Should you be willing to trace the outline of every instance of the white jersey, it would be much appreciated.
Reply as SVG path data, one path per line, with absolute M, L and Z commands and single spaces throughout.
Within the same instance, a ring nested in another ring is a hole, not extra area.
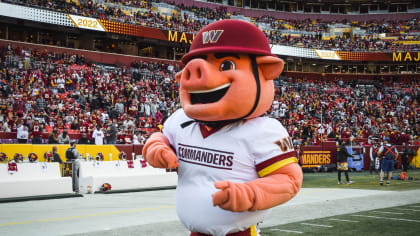
M 176 201 L 177 213 L 182 223 L 192 232 L 197 232 L 214 235 L 223 235 L 244 230 L 262 221 L 271 210 L 237 213 L 224 210 L 218 207 L 214 207 L 212 203 L 212 194 L 218 191 L 214 186 L 214 182 L 226 180 L 236 183 L 248 182 L 268 174 L 288 164 L 297 162 L 296 153 L 293 149 L 291 140 L 286 130 L 277 120 L 265 117 L 260 117 L 228 125 L 212 133 L 204 126 L 195 121 L 182 129 L 181 124 L 191 120 L 182 109 L 175 112 L 165 123 L 163 132 L 176 152 L 179 162 L 178 175 L 178 185 L 176 191 Z
M 93 131 L 92 138 L 96 139 L 95 140 L 95 144 L 98 145 L 103 145 L 104 134 L 102 130 L 96 130 L 96 129 Z

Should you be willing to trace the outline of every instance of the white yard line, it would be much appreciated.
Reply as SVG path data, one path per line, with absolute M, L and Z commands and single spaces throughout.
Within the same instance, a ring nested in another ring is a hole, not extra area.
M 419 210 L 414 209 L 410 209 L 404 208 L 406 209 L 400 209 L 402 210 L 406 210 L 411 211 L 420 212 L 420 208 Z
M 329 219 L 327 220 L 336 221 L 349 222 L 358 223 L 359 221 L 350 220 L 342 219 Z
M 272 231 L 278 231 L 292 233 L 303 234 L 303 232 L 299 231 L 288 230 L 278 229 L 269 229 Z
M 323 225 L 317 224 L 305 223 L 301 223 L 299 224 L 311 226 L 322 227 L 332 228 L 334 226 L 328 225 Z
M 399 218 L 382 217 L 375 216 L 361 215 L 352 215 L 350 216 L 361 217 L 374 218 L 378 219 L 395 220 L 400 221 L 415 222 L 420 223 L 420 220 L 405 219 Z
M 396 212 L 392 212 L 382 211 L 370 211 L 372 212 L 379 213 L 388 214 L 403 215 L 407 213 Z

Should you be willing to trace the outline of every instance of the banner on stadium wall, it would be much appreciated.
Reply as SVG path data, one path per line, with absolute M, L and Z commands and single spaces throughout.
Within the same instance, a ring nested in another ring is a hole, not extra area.
M 105 30 L 101 24 L 97 19 L 88 17 L 79 16 L 75 15 L 67 14 L 68 18 L 71 20 L 75 27 L 85 29 L 100 31 L 105 31 Z
M 314 50 L 316 54 L 320 59 L 335 60 L 341 60 L 341 59 L 335 51 L 327 50 L 320 50 L 316 49 Z
M 332 146 L 305 146 L 303 147 L 302 147 L 299 159 L 301 164 L 303 168 L 309 168 L 314 167 L 323 166 L 336 163 L 336 147 Z
M 144 26 L 139 23 L 138 25 L 122 23 L 113 21 L 80 16 L 47 10 L 28 7 L 4 3 L 0 2 L 0 15 L 4 16 L 62 26 L 80 28 L 90 30 L 128 35 L 165 41 L 173 43 L 191 44 L 195 36 L 193 33 L 158 29 Z M 283 56 L 287 56 L 326 60 L 359 61 L 364 61 L 408 63 L 420 63 L 420 52 L 393 52 L 387 53 L 375 52 L 352 52 L 314 49 L 277 45 L 270 45 L 272 54 Z

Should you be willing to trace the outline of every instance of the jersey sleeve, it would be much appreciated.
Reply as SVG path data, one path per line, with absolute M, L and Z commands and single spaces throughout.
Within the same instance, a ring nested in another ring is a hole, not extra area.
M 178 121 L 181 114 L 180 115 L 181 110 L 178 110 L 173 114 L 166 120 L 162 129 L 162 132 L 166 138 L 168 138 L 170 144 L 174 147 L 175 147 L 175 136 L 176 130 L 181 124 L 182 123 Z
M 263 177 L 291 163 L 298 163 L 297 154 L 293 147 L 292 139 L 291 138 L 281 123 L 273 119 L 266 118 L 261 127 L 254 132 L 254 137 L 252 141 L 251 150 L 252 155 L 253 155 L 257 173 L 259 177 Z

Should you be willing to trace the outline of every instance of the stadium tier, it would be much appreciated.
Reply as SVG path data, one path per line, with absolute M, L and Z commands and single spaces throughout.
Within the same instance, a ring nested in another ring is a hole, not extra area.
M 407 9 L 396 14 L 384 10 L 367 14 L 356 14 L 325 14 L 278 12 L 267 10 L 246 9 L 196 1 L 175 1 L 175 3 L 169 3 L 150 1 L 117 1 L 113 0 L 103 1 L 32 1 L 4 0 L 2 4 L 3 11 L 1 15 L 12 17 L 23 14 L 25 19 L 68 26 L 72 25 L 78 28 L 109 32 L 167 40 L 183 44 L 189 44 L 196 32 L 204 26 L 216 20 L 225 19 L 242 19 L 258 25 L 266 34 L 272 44 L 282 45 L 301 48 L 324 49 L 337 51 L 366 52 L 379 51 L 383 52 L 404 51 L 419 51 L 419 34 L 420 30 L 418 21 L 419 13 L 415 8 L 416 1 L 407 3 L 414 9 Z M 26 10 L 56 16 L 50 19 L 42 19 L 33 14 L 25 16 L 26 12 L 13 15 L 13 11 Z M 111 50 L 118 50 L 118 46 L 106 45 Z M 34 36 L 27 41 L 39 41 Z M 60 44 L 69 44 L 61 40 Z M 146 28 L 152 28 L 161 30 L 152 30 Z M 267 0 L 260 3 L 267 4 Z
M 2 70 L 0 74 L 1 83 L 1 101 L 0 129 L 9 135 L 3 134 L 3 142 L 15 142 L 17 129 L 22 126 L 26 126 L 33 136 L 40 135 L 46 140 L 53 129 L 68 129 L 69 134 L 78 133 L 73 139 L 77 139 L 84 133 L 90 138 L 97 125 L 107 130 L 110 124 L 107 120 L 113 120 L 119 129 L 118 143 L 141 143 L 147 134 L 158 129 L 164 119 L 178 108 L 177 85 L 173 78 L 175 71 L 179 71 L 179 64 L 175 63 L 161 64 L 152 60 L 135 61 L 129 66 L 113 66 L 87 62 L 80 51 L 58 53 L 54 51 L 55 47 L 47 47 L 42 50 L 30 49 L 32 45 L 19 43 L 20 47 L 14 47 L 9 44 L 1 49 Z M 397 78 L 381 80 L 342 80 L 339 76 L 329 80 L 305 78 L 305 74 L 296 74 L 286 75 L 276 80 L 277 96 L 270 112 L 271 116 L 279 119 L 288 124 L 289 132 L 297 142 L 310 138 L 312 143 L 319 142 L 321 135 L 332 137 L 338 136 L 344 139 L 353 138 L 366 138 L 373 135 L 378 137 L 395 136 L 394 143 L 413 141 L 420 131 L 418 127 L 420 90 L 418 80 L 401 80 Z
M 266 35 L 272 45 L 272 52 L 285 60 L 285 71 L 276 81 L 276 99 L 269 114 L 288 124 L 289 132 L 299 144 L 309 139 L 313 144 L 328 136 L 365 139 L 370 136 L 381 137 L 395 135 L 395 143 L 406 141 L 415 142 L 419 133 L 418 120 L 420 53 L 419 7 L 416 1 L 409 1 L 396 9 L 372 1 L 367 10 L 359 2 L 347 7 L 325 1 L 320 4 L 297 1 L 296 6 L 276 1 L 222 1 L 208 2 L 184 0 L 163 2 L 155 1 L 118 1 L 114 0 L 80 1 L 34 1 L 2 0 L 0 4 L 1 89 L 0 112 L 0 137 L 3 142 L 18 142 L 18 128 L 29 131 L 28 138 L 22 140 L 47 143 L 55 139 L 53 129 L 67 130 L 71 139 L 89 139 L 94 142 L 91 136 L 97 125 L 106 132 L 112 122 L 118 126 L 118 143 L 142 143 L 147 135 L 159 129 L 166 117 L 179 107 L 177 85 L 173 75 L 183 67 L 179 60 L 187 51 L 198 30 L 210 23 L 220 19 L 241 19 L 257 25 Z

